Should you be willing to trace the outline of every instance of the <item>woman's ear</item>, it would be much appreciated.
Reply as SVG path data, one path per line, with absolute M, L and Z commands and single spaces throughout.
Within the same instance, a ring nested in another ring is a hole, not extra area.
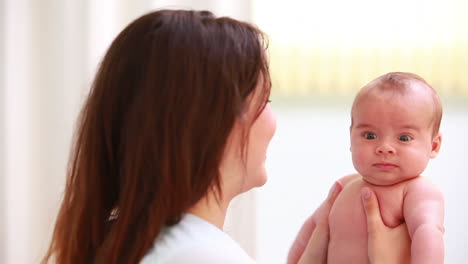
M 435 158 L 439 152 L 441 144 L 442 138 L 442 136 L 440 132 L 434 137 L 433 137 L 431 145 L 432 145 L 431 148 L 432 148 L 431 151 L 430 158 Z

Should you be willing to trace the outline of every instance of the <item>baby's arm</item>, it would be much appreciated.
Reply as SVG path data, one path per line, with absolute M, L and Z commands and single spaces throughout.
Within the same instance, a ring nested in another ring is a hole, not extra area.
M 287 264 L 297 263 L 301 257 L 307 245 L 312 234 L 316 227 L 319 220 L 323 218 L 323 215 L 329 213 L 330 208 L 327 208 L 326 199 L 321 205 L 305 222 L 301 228 L 293 243 L 289 252 L 288 257 Z M 352 180 L 361 176 L 355 175 L 350 175 L 344 177 L 337 181 L 341 187 L 339 188 L 341 189 L 348 183 Z
M 287 261 L 288 264 L 297 264 L 302 255 L 310 239 L 312 234 L 315 229 L 320 218 L 325 212 L 325 202 L 323 202 L 320 207 L 316 209 L 316 210 L 304 223 L 301 228 L 292 245 L 288 254 Z
M 440 264 L 444 263 L 444 244 L 443 240 L 444 226 L 444 199 L 442 193 L 433 185 L 428 181 L 420 177 L 409 183 L 406 190 L 403 207 L 404 216 L 412 242 L 411 249 L 411 263 L 416 264 Z

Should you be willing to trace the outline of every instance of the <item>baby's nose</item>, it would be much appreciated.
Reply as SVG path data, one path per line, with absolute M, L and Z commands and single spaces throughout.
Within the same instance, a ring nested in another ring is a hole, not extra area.
M 385 142 L 381 144 L 376 148 L 376 153 L 379 154 L 395 154 L 395 149 L 392 145 Z

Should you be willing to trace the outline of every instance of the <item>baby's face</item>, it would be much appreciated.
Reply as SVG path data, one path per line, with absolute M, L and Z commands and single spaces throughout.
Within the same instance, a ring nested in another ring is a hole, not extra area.
M 424 170 L 430 158 L 435 157 L 439 149 L 441 140 L 440 135 L 432 135 L 434 106 L 430 95 L 416 91 L 404 95 L 366 94 L 357 103 L 353 113 L 353 124 L 351 128 L 351 148 L 353 163 L 357 171 L 370 183 L 378 185 L 391 185 L 419 176 Z

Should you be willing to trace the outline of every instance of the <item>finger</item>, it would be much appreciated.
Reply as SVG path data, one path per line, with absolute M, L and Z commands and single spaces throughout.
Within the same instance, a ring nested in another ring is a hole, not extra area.
M 343 187 L 340 181 L 336 181 L 330 190 L 327 198 L 323 206 L 324 206 L 324 215 L 328 216 L 329 213 L 336 199 L 341 191 Z M 328 217 L 321 217 L 324 218 L 328 219 Z
M 316 227 L 316 223 L 317 222 L 313 221 L 313 217 L 311 215 L 306 221 L 301 228 L 290 250 L 288 255 L 288 259 L 287 263 L 290 264 L 296 264 L 302 255 L 311 238 L 312 234 Z
M 399 254 L 393 254 L 397 259 L 398 260 L 394 262 L 396 263 L 403 264 L 410 264 L 411 262 L 411 239 L 409 235 L 407 227 L 405 223 L 402 224 L 392 229 L 391 230 L 392 241 L 396 241 L 395 242 L 391 244 L 394 245 L 395 249 L 394 250 Z
M 342 189 L 343 188 L 341 182 L 337 181 L 336 181 L 330 190 L 328 195 L 321 207 L 322 207 L 321 214 L 317 222 L 318 225 L 323 225 L 328 227 L 328 216 L 335 201 Z
M 327 263 L 328 248 L 329 236 L 329 230 L 328 225 L 321 223 L 316 226 L 316 227 L 310 239 L 305 252 L 306 256 L 302 260 L 309 259 L 303 263 L 318 263 L 322 264 L 323 263 Z
M 311 254 L 312 259 L 318 263 L 326 263 L 327 253 L 328 247 L 329 235 L 328 216 L 333 205 L 338 195 L 342 189 L 341 183 L 338 180 L 332 187 L 329 192 L 328 196 L 323 205 L 322 215 L 319 220 L 311 237 L 307 246 L 309 254 Z
M 406 239 L 401 239 L 403 242 L 398 244 L 404 245 L 403 246 L 412 244 L 411 243 L 411 239 L 409 235 L 406 223 L 403 223 L 398 226 L 393 228 L 393 232 L 392 233 L 394 237 L 397 237 L 404 238 Z M 403 243 L 404 241 L 406 243 Z
M 369 188 L 368 187 L 364 187 L 361 191 L 361 196 L 364 209 L 366 214 L 368 231 L 370 233 L 374 233 L 381 228 L 384 224 L 381 217 L 377 198 L 373 191 Z
M 327 198 L 324 202 L 321 207 L 321 214 L 318 220 L 314 230 L 308 241 L 306 248 L 303 253 L 298 263 L 321 264 L 327 263 L 328 247 L 329 235 L 328 216 L 331 209 L 335 200 L 342 189 L 342 185 L 341 182 L 337 181 L 330 190 Z

